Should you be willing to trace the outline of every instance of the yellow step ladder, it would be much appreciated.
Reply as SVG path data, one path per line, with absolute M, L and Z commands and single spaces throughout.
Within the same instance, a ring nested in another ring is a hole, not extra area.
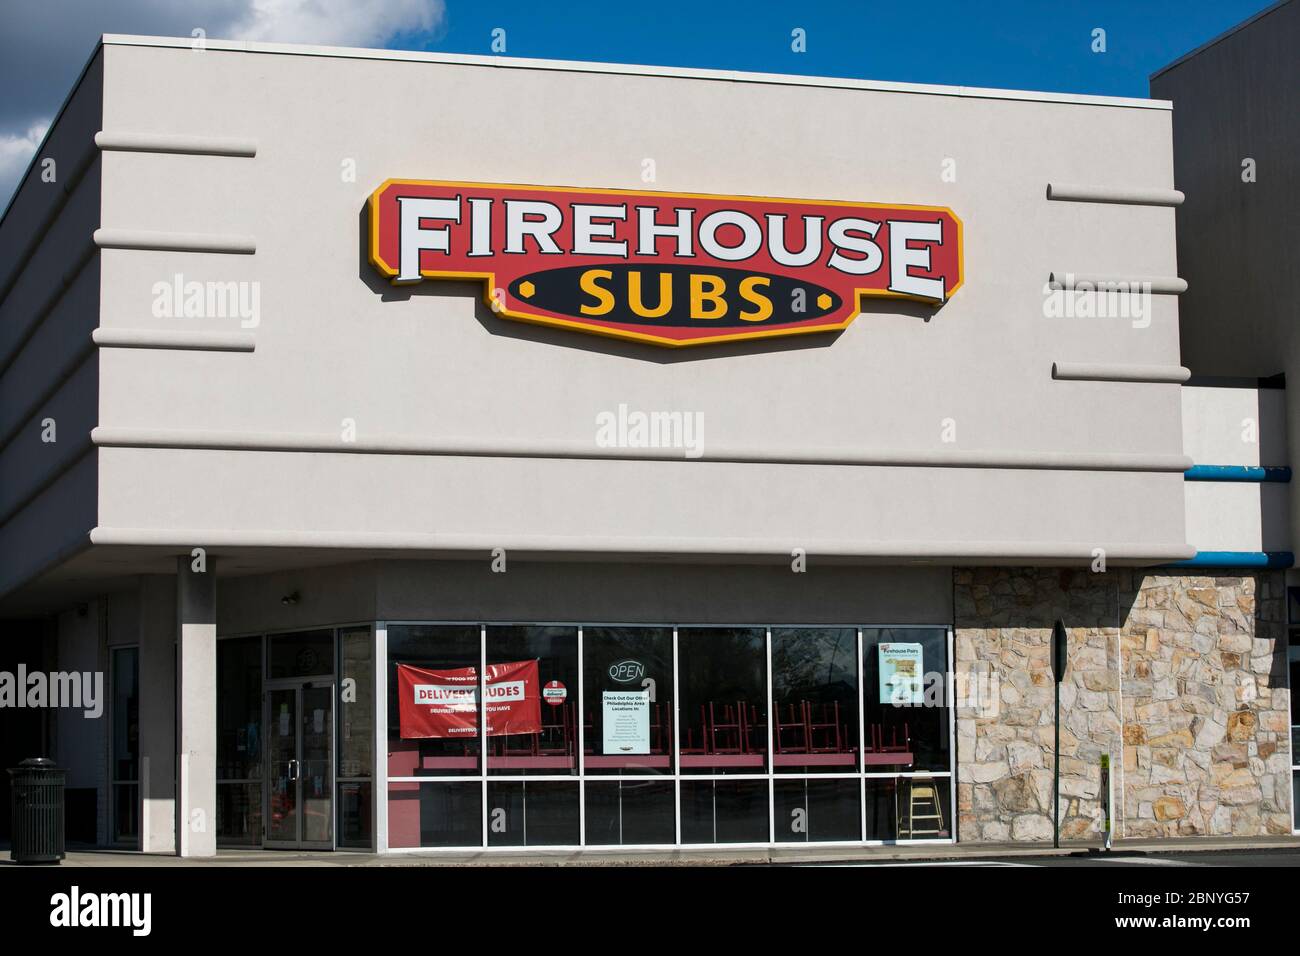
M 933 778 L 911 778 L 909 801 L 907 836 L 913 838 L 920 836 L 942 836 L 946 835 L 938 789 Z

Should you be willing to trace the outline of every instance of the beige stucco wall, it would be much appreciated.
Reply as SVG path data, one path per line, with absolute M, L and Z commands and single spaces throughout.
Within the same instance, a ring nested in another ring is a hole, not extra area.
M 239 321 L 153 318 L 152 285 L 172 278 L 261 282 L 261 320 L 252 354 L 104 349 L 100 409 L 100 543 L 338 545 L 595 552 L 787 553 L 794 547 L 849 556 L 1086 558 L 1098 546 L 1120 559 L 1165 556 L 1185 547 L 1181 481 L 1175 471 L 785 463 L 814 448 L 829 456 L 977 454 L 1182 456 L 1178 386 L 1168 384 L 1052 381 L 1053 361 L 1177 365 L 1175 297 L 1155 295 L 1149 328 L 1121 319 L 1045 319 L 1042 292 L 1050 271 L 1175 275 L 1171 209 L 1046 201 L 1049 181 L 1170 186 L 1169 114 L 1163 109 L 548 69 L 114 45 L 106 47 L 106 130 L 218 136 L 256 142 L 256 158 L 105 152 L 104 228 L 253 236 L 255 256 L 104 249 L 103 328 L 239 331 Z M 521 325 L 492 315 L 471 286 L 433 283 L 396 290 L 373 275 L 362 250 L 363 203 L 390 176 L 674 190 L 950 205 L 964 221 L 966 284 L 942 310 L 883 304 L 839 335 L 674 352 Z M 627 461 L 513 456 L 518 442 L 595 449 L 595 416 L 618 407 L 703 413 L 707 453 L 701 461 Z M 431 446 L 463 439 L 505 449 L 500 456 L 350 454 L 371 444 Z M 225 436 L 229 444 L 315 442 L 315 452 L 186 449 Z M 760 449 L 767 462 L 710 462 L 711 450 Z M 341 439 L 344 419 L 356 421 L 355 447 Z M 644 159 L 654 159 L 656 181 L 642 181 Z

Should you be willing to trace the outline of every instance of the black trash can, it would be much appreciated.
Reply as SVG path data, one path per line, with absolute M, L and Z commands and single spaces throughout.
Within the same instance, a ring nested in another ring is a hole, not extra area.
M 65 857 L 64 803 L 66 771 L 55 766 L 54 761 L 47 758 L 31 758 L 8 770 L 11 780 L 12 826 L 11 859 L 17 864 L 36 864 L 57 863 Z

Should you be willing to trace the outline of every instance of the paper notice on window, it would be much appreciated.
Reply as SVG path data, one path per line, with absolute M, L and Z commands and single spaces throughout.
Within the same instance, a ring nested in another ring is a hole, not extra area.
M 880 704 L 899 706 L 923 704 L 922 668 L 923 660 L 922 645 L 918 643 L 882 643 L 878 645 L 879 699 Z
M 602 693 L 603 754 L 608 755 L 645 755 L 650 753 L 650 697 L 648 691 L 606 691 Z

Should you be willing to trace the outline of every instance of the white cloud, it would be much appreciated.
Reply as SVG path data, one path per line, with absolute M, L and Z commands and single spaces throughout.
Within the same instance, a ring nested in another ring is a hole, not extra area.
M 442 21 L 445 11 L 443 0 L 251 0 L 247 12 L 233 21 L 229 31 L 232 39 L 356 46 L 374 46 L 397 34 L 432 30 Z
M 8 197 L 17 184 L 48 129 L 49 119 L 32 123 L 26 131 L 12 134 L 0 132 L 0 197 Z

